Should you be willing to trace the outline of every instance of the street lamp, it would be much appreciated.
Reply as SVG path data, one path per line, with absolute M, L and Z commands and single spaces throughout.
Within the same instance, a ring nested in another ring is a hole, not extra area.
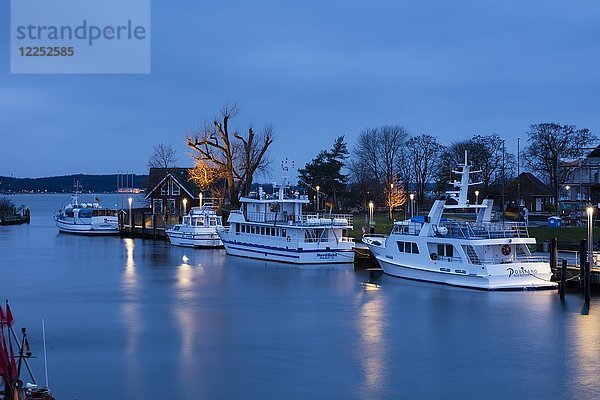
M 587 238 L 588 248 L 587 255 L 588 260 L 584 270 L 585 272 L 585 300 L 586 304 L 589 304 L 589 290 L 590 270 L 593 264 L 593 207 L 589 206 L 586 208 L 588 220 Z
M 319 194 L 320 186 L 317 185 L 316 188 L 316 209 L 318 213 L 320 207 L 319 202 Z
M 414 217 L 414 197 L 415 197 L 414 193 L 410 193 L 409 198 L 410 196 L 410 204 L 411 218 Z
M 368 204 L 369 208 L 369 227 L 370 229 L 373 225 L 373 218 L 374 204 L 371 200 Z
M 129 209 L 129 224 L 131 231 L 133 231 L 132 220 L 132 204 L 133 200 L 130 196 L 128 199 Z
M 184 198 L 183 201 L 183 212 L 185 216 L 186 213 L 187 199 Z
M 475 204 L 477 204 L 475 205 L 479 204 L 478 200 L 479 192 L 477 189 L 475 192 L 476 200 Z

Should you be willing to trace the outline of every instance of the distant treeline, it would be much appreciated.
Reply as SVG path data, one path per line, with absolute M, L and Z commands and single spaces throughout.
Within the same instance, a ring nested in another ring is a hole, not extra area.
M 78 180 L 81 185 L 84 192 L 94 192 L 98 193 L 107 192 L 117 192 L 117 175 L 90 175 L 78 174 L 76 175 L 71 175 L 37 178 L 19 178 L 0 176 L 0 193 L 39 192 L 53 192 L 57 193 L 68 192 L 72 192 L 74 183 Z M 148 175 L 133 175 L 133 188 L 145 188 L 148 180 Z

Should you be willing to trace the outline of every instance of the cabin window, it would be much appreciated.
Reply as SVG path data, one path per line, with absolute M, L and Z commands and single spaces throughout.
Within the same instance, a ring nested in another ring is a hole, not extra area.
M 153 201 L 153 214 L 162 214 L 163 212 L 163 200 L 161 199 L 156 199 L 154 200 Z
M 281 229 L 282 234 L 281 235 L 282 237 L 286 237 L 286 229 L 284 228 Z
M 239 234 L 240 232 L 240 225 L 238 224 L 236 224 L 236 234 Z
M 417 254 L 419 254 L 419 251 L 417 243 L 412 242 L 408 242 L 398 241 L 397 244 L 399 252 Z
M 172 195 L 180 195 L 180 188 L 178 184 L 172 183 Z
M 454 257 L 454 249 L 452 245 L 448 244 L 438 244 L 437 247 L 437 252 L 438 256 L 453 257 Z
M 164 183 L 166 184 L 162 185 L 161 190 L 161 195 L 168 195 L 168 184 Z
M 251 234 L 256 234 L 256 228 L 255 226 L 251 226 Z
M 168 206 L 169 212 L 171 215 L 175 215 L 177 211 L 176 208 L 175 199 L 169 199 L 168 202 Z
M 276 236 L 276 229 L 274 228 L 270 228 L 271 234 L 271 236 Z
M 260 227 L 260 233 L 261 235 L 265 235 L 265 229 L 264 227 Z
M 216 226 L 216 218 L 209 218 L 209 225 L 212 226 Z

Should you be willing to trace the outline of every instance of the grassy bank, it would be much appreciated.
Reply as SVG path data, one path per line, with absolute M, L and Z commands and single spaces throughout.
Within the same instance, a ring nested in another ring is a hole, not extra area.
M 536 238 L 537 242 L 540 243 L 555 237 L 559 239 L 559 244 L 575 246 L 582 240 L 587 238 L 587 230 L 585 227 L 581 228 L 573 227 L 551 228 L 545 227 L 530 227 L 529 232 L 530 236 Z M 375 228 L 375 233 L 382 234 L 387 234 L 390 232 L 393 222 L 388 219 L 388 215 L 383 213 L 374 214 Z M 348 233 L 358 242 L 362 236 L 362 227 L 367 225 L 365 218 L 365 214 L 354 214 L 354 230 Z M 594 228 L 594 241 L 597 243 L 600 238 L 600 227 Z M 404 216 L 400 213 L 397 218 L 401 218 Z

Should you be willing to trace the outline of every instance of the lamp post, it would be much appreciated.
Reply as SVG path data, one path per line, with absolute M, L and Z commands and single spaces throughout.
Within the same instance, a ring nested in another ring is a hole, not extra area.
M 319 196 L 320 186 L 317 185 L 316 188 L 316 211 L 318 212 L 320 207 L 319 202 Z
M 128 198 L 129 210 L 129 223 L 130 229 L 133 233 L 132 216 L 132 204 L 133 200 L 132 197 L 130 197 Z
M 373 218 L 374 204 L 371 200 L 368 205 L 369 207 L 369 227 L 370 229 L 373 225 Z
M 389 216 L 390 220 L 393 220 L 393 205 L 394 207 L 393 190 L 394 184 L 392 183 L 390 183 L 389 202 Z
M 479 194 L 479 192 L 477 189 L 475 192 L 476 200 L 475 204 L 477 204 L 475 205 L 479 204 L 478 198 Z
M 414 217 L 414 197 L 415 197 L 414 193 L 412 193 L 409 195 L 410 199 L 410 210 L 411 218 Z
M 186 212 L 187 204 L 187 199 L 184 198 L 183 201 L 183 213 L 185 216 Z
M 590 271 L 593 264 L 593 211 L 594 211 L 592 206 L 588 206 L 586 210 L 587 212 L 588 223 L 587 236 L 588 251 L 587 252 L 588 260 L 585 266 L 585 280 L 584 278 L 585 286 L 585 301 L 588 305 L 590 301 L 589 293 L 590 283 Z

